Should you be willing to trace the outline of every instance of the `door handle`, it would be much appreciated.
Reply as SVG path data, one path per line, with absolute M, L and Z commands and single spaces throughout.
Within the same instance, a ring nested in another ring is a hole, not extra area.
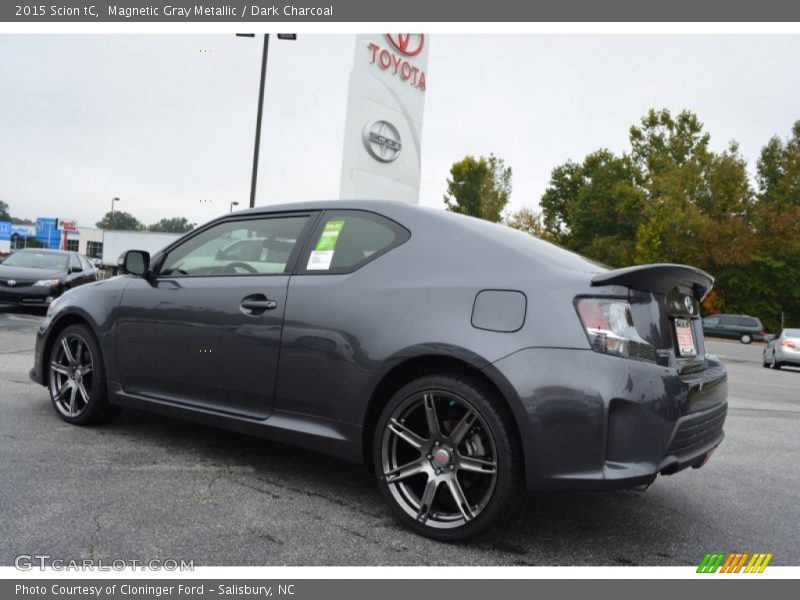
M 257 294 L 243 298 L 240 304 L 241 309 L 249 313 L 255 313 L 259 314 L 265 311 L 275 309 L 277 306 L 277 302 L 269 299 L 265 296 L 261 294 Z

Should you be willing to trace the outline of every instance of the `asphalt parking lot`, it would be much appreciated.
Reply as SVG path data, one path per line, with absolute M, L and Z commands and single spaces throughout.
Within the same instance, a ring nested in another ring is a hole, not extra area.
M 695 565 L 707 551 L 774 552 L 773 565 L 800 565 L 798 525 L 800 486 L 800 369 L 767 370 L 761 367 L 761 345 L 711 340 L 708 346 L 728 364 L 730 403 L 725 442 L 705 467 L 659 478 L 647 492 L 530 494 L 509 527 L 468 544 L 450 546 L 418 537 L 394 523 L 369 474 L 362 468 L 305 451 L 128 409 L 109 425 L 85 429 L 68 425 L 55 416 L 46 391 L 28 380 L 38 314 L 0 309 L 0 456 L 0 565 L 10 565 L 18 554 L 45 554 L 64 559 L 191 559 L 198 565 Z

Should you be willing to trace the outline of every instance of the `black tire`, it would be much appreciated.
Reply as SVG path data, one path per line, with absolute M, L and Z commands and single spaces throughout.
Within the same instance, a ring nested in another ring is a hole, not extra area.
M 54 409 L 60 418 L 71 424 L 80 425 L 97 424 L 107 422 L 119 412 L 119 408 L 111 405 L 108 401 L 106 377 L 101 350 L 92 332 L 87 326 L 76 324 L 67 327 L 58 335 L 53 344 L 46 367 L 48 388 Z M 66 354 L 65 343 L 70 350 L 70 354 Z
M 522 451 L 513 419 L 508 408 L 493 388 L 480 378 L 466 374 L 442 374 L 422 377 L 408 384 L 394 394 L 384 409 L 378 421 L 373 442 L 374 467 L 380 490 L 401 524 L 424 536 L 444 542 L 462 541 L 479 534 L 510 516 L 522 493 L 523 473 Z M 386 481 L 393 471 L 399 479 L 401 467 L 418 464 L 423 471 L 402 480 Z M 397 433 L 398 422 L 402 424 L 401 432 L 424 429 L 426 437 L 418 436 L 419 449 Z M 431 421 L 427 420 L 432 411 L 439 435 L 431 435 Z M 395 460 L 403 448 L 412 458 Z M 424 501 L 432 484 L 434 491 L 429 502 Z M 459 504 L 458 497 L 466 501 Z
M 750 334 L 744 333 L 740 335 L 740 342 L 744 344 L 750 344 L 752 341 L 752 337 Z

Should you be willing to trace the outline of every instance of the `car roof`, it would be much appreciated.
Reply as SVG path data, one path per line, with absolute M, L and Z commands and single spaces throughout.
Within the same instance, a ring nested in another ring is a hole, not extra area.
M 452 246 L 458 246 L 460 252 L 469 251 L 475 238 L 481 238 L 497 250 L 502 249 L 503 254 L 496 257 L 510 257 L 510 253 L 525 256 L 526 260 L 534 258 L 544 267 L 564 269 L 596 274 L 608 269 L 577 254 L 523 232 L 511 229 L 499 223 L 494 223 L 474 217 L 435 207 L 386 200 L 350 199 L 333 200 L 322 200 L 260 206 L 223 215 L 211 222 L 215 223 L 233 217 L 274 214 L 284 212 L 330 210 L 357 210 L 371 212 L 384 216 L 412 229 L 425 229 L 439 233 L 442 227 L 448 227 Z M 488 251 L 488 246 L 483 244 L 483 251 Z

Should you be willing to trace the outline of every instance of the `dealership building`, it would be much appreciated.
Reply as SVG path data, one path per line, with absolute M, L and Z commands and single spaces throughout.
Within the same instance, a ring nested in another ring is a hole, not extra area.
M 78 252 L 92 258 L 98 258 L 102 257 L 103 230 L 95 228 L 79 226 L 73 221 L 52 217 L 41 217 L 36 219 L 35 225 L 19 225 L 4 221 L 0 221 L 0 253 L 7 253 L 13 250 L 34 246 L 55 249 L 64 249 Z

